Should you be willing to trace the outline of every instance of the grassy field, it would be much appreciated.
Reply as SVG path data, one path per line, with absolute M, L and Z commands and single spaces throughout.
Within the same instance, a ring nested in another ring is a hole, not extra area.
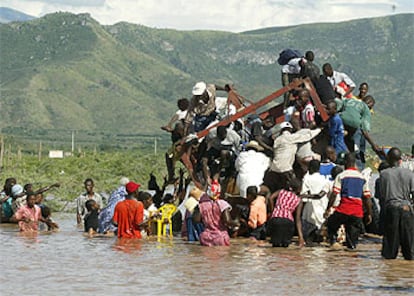
M 149 148 L 145 149 L 132 149 L 123 151 L 101 152 L 96 152 L 93 150 L 85 150 L 73 156 L 66 157 L 61 159 L 52 159 L 45 155 L 39 160 L 39 156 L 34 153 L 24 153 L 17 151 L 10 153 L 6 150 L 3 160 L 3 165 L 1 171 L 1 182 L 10 177 L 15 177 L 22 186 L 27 183 L 32 183 L 35 189 L 50 185 L 57 182 L 61 184 L 60 188 L 54 188 L 45 193 L 46 200 L 53 196 L 53 199 L 45 202 L 55 210 L 60 210 L 65 203 L 74 201 L 77 196 L 84 190 L 83 183 L 86 178 L 92 178 L 95 182 L 95 187 L 97 192 L 104 192 L 108 194 L 118 186 L 120 178 L 124 176 L 141 184 L 143 189 L 147 189 L 147 183 L 151 172 L 156 176 L 161 187 L 166 171 L 164 160 L 164 154 L 165 150 L 159 150 L 155 155 L 154 150 Z

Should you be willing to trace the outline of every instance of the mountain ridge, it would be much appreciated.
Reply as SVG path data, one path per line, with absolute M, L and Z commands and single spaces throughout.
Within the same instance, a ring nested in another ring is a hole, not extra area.
M 37 18 L 35 17 L 16 10 L 6 7 L 0 7 L 0 23 L 6 23 L 18 21 L 21 22 L 27 21 Z
M 358 84 L 366 80 L 370 85 L 370 92 L 377 100 L 377 116 L 385 115 L 395 118 L 393 130 L 408 131 L 408 135 L 402 139 L 373 127 L 374 136 L 385 145 L 390 142 L 408 146 L 413 140 L 413 105 L 408 93 L 413 91 L 413 79 L 414 65 L 412 54 L 414 48 L 413 33 L 414 14 L 407 14 L 330 24 L 301 25 L 281 28 L 269 28 L 277 31 L 235 33 L 218 31 L 183 31 L 168 29 L 156 29 L 124 22 L 109 26 L 102 26 L 88 14 L 75 14 L 59 12 L 26 22 L 17 22 L 0 25 L 0 80 L 1 101 L 0 106 L 0 128 L 7 132 L 28 127 L 32 130 L 65 129 L 89 130 L 94 133 L 102 131 L 109 134 L 130 133 L 147 133 L 160 134 L 159 126 L 165 123 L 174 112 L 176 99 L 190 96 L 192 84 L 200 80 L 217 84 L 234 83 L 240 94 L 252 100 L 258 100 L 280 87 L 280 67 L 276 62 L 279 52 L 285 48 L 311 49 L 315 52 L 317 65 L 329 62 L 338 70 L 345 72 Z M 24 114 L 16 118 L 13 114 Z M 401 82 L 398 77 L 407 78 Z

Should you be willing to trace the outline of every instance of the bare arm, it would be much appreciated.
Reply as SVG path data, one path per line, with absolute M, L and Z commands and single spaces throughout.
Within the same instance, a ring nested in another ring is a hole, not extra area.
M 229 92 L 231 90 L 231 86 L 228 84 L 227 84 L 224 86 L 215 85 L 216 90 L 220 91 L 224 91 Z
M 355 88 L 356 87 L 349 87 L 349 89 L 344 93 L 343 97 L 345 97 L 351 93 Z
M 76 201 L 77 203 L 76 216 L 77 220 L 77 224 L 80 225 L 82 221 L 80 211 L 82 205 L 81 204 L 81 200 L 80 202 L 81 197 L 78 197 Z
M 211 183 L 210 168 L 209 170 L 208 163 L 208 159 L 204 157 L 202 159 L 202 170 L 205 180 L 206 180 L 208 185 L 212 184 Z
M 46 223 L 46 224 L 48 227 L 53 229 L 54 227 L 55 229 L 59 228 L 57 224 L 58 223 L 56 223 L 49 219 L 46 219 L 42 217 L 41 218 L 40 216 L 39 221 Z
M 372 202 L 371 198 L 363 198 L 363 203 L 365 208 L 367 212 L 366 217 L 366 221 L 365 221 L 367 225 L 371 223 L 372 221 Z
M 60 185 L 59 183 L 56 183 L 51 185 L 38 189 L 39 190 L 35 191 L 35 194 L 40 194 L 49 190 L 55 187 L 57 188 L 61 186 Z
M 170 120 L 166 126 L 162 126 L 161 129 L 166 130 L 164 131 L 172 132 L 173 129 L 172 128 L 173 123 L 175 123 L 178 119 L 179 118 L 177 114 L 174 114 L 171 118 Z
M 11 197 L 7 195 L 3 197 L 0 201 L 0 203 L 3 203 L 7 201 L 7 200 Z
M 17 216 L 13 215 L 14 216 L 10 217 L 9 221 L 15 223 L 19 223 L 17 222 L 23 221 L 28 222 L 28 219 L 23 218 L 19 219 L 15 217 Z
M 331 192 L 329 196 L 329 200 L 327 208 L 324 214 L 324 216 L 326 219 L 329 215 L 329 211 L 331 207 L 332 207 L 334 203 L 336 198 L 336 194 L 335 192 Z
M 256 136 L 255 139 L 260 145 L 261 146 L 267 150 L 273 151 L 273 147 L 270 146 L 265 143 L 261 134 L 260 136 Z
M 298 234 L 299 242 L 299 247 L 303 247 L 305 244 L 305 242 L 303 236 L 301 218 L 303 206 L 303 202 L 301 200 L 295 212 L 296 214 L 296 226 Z
M 231 208 L 228 208 L 224 210 L 221 215 L 225 225 L 229 228 L 233 229 L 238 227 L 240 226 L 240 222 L 231 218 L 230 209 Z
M 270 209 L 272 213 L 274 209 L 275 202 L 280 192 L 280 190 L 278 190 L 273 193 L 273 194 L 269 196 L 268 201 L 269 205 L 269 209 Z
M 326 193 L 326 192 L 322 190 L 320 193 L 316 194 L 304 194 L 300 196 L 301 198 L 316 199 L 320 199 L 327 194 Z
M 363 135 L 365 138 L 369 143 L 374 151 L 375 152 L 379 155 L 380 152 L 381 154 L 381 151 L 374 141 L 373 140 L 370 135 L 368 131 L 362 130 Z

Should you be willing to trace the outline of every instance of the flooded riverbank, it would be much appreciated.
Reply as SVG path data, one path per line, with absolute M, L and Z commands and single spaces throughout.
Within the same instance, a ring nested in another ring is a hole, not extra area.
M 157 241 L 156 239 L 136 241 L 120 240 L 114 237 L 96 238 L 87 238 L 75 224 L 74 214 L 59 214 L 54 217 L 61 229 L 56 233 L 41 234 L 30 237 L 20 234 L 16 225 L 0 224 L 0 241 L 1 261 L 0 270 L 1 295 L 182 295 L 211 295 L 221 293 L 228 295 L 291 295 L 301 293 L 308 295 L 352 294 L 389 295 L 414 293 L 414 261 L 394 260 L 381 260 L 379 240 L 362 240 L 357 252 L 331 251 L 326 247 L 306 248 L 300 249 L 292 245 L 287 249 L 273 248 L 265 244 L 257 245 L 246 239 L 233 239 L 231 247 L 218 247 L 210 248 L 184 242 L 178 237 Z

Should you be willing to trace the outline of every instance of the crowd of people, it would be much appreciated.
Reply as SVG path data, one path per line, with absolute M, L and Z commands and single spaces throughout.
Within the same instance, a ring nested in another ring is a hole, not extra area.
M 0 218 L 2 223 L 7 222 L 18 223 L 21 231 L 28 232 L 36 232 L 39 230 L 50 230 L 57 229 L 58 225 L 51 219 L 51 209 L 44 204 L 44 192 L 45 192 L 53 188 L 61 187 L 59 183 L 57 183 L 35 190 L 32 184 L 29 183 L 22 186 L 18 184 L 15 178 L 6 178 L 3 189 L 0 193 L 0 201 L 1 205 Z
M 275 247 L 288 247 L 297 233 L 299 246 L 312 246 L 325 241 L 334 249 L 356 250 L 359 238 L 365 231 L 383 235 L 382 257 L 396 259 L 400 245 L 404 259 L 414 260 L 414 172 L 401 167 L 403 153 L 396 147 L 386 150 L 377 145 L 371 135 L 371 114 L 376 100 L 368 93 L 369 89 L 367 82 L 360 83 L 358 95 L 352 95 L 357 85 L 347 74 L 335 71 L 329 63 L 324 64 L 321 72 L 314 62 L 314 53 L 309 51 L 303 56 L 295 54 L 278 59 L 283 63 L 281 73 L 284 86 L 296 81 L 295 87 L 285 94 L 283 123 L 271 115 L 251 114 L 224 125 L 211 128 L 205 137 L 199 137 L 198 133 L 245 108 L 217 95 L 218 91 L 227 92 L 233 90 L 231 85 L 220 86 L 199 81 L 193 86 L 191 100 L 183 98 L 177 101 L 178 110 L 162 129 L 171 133 L 172 144 L 165 156 L 168 175 L 161 189 L 151 175 L 147 191 L 139 189 L 141 185 L 123 177 L 105 205 L 101 196 L 94 191 L 93 179 L 86 179 L 84 183 L 86 191 L 77 198 L 76 220 L 90 236 L 96 233 L 104 235 L 116 234 L 119 238 L 140 238 L 154 234 L 150 221 L 160 217 L 161 205 L 171 203 L 176 205 L 177 226 L 169 225 L 186 240 L 197 241 L 206 246 L 230 245 L 230 237 L 244 236 L 257 240 L 267 240 Z M 3 217 L 19 223 L 21 231 L 36 230 L 33 221 L 44 222 L 50 230 L 57 227 L 48 214 L 45 218 L 40 195 L 49 188 L 22 190 L 13 178 L 6 180 L 2 197 Z M 382 161 L 374 197 L 368 185 L 372 170 L 366 167 L 366 141 Z M 329 120 L 323 122 L 310 90 L 300 80 L 305 77 L 310 78 Z M 176 163 L 181 160 L 189 173 L 185 179 L 183 170 L 176 178 Z

